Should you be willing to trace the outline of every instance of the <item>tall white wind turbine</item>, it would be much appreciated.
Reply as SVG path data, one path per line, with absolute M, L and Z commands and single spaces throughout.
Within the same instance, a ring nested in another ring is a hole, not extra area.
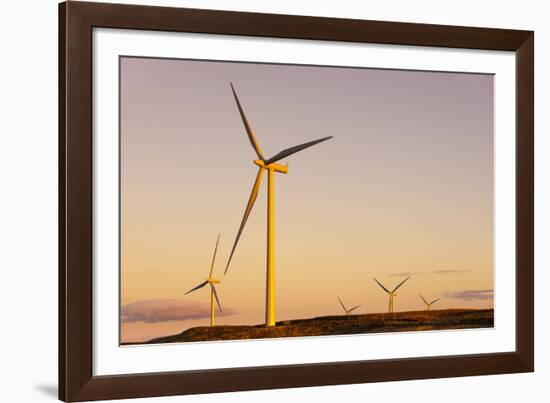
M 442 298 L 438 298 L 429 302 L 421 295 L 423 294 L 419 294 L 420 297 L 425 304 L 428 311 L 430 310 L 432 305 L 441 299 Z
M 350 309 L 346 308 L 346 307 L 338 295 L 337 297 L 339 302 L 342 308 L 346 314 L 346 315 L 350 315 L 352 312 L 353 311 L 361 306 L 362 305 L 358 305 L 351 308 Z
M 288 173 L 288 164 L 280 166 L 277 162 L 291 155 L 332 138 L 332 136 L 322 138 L 285 149 L 270 158 L 265 158 L 260 148 L 250 124 L 245 114 L 236 92 L 231 83 L 231 89 L 245 129 L 250 142 L 258 158 L 253 163 L 258 166 L 258 170 L 246 208 L 240 225 L 226 266 L 225 273 L 227 273 L 230 263 L 235 251 L 236 247 L 258 195 L 264 171 L 267 171 L 268 177 L 267 214 L 267 226 L 266 299 L 266 304 L 265 321 L 267 326 L 275 326 L 276 322 L 275 317 L 275 261 L 274 238 L 274 181 L 275 173 Z
M 208 278 L 206 278 L 204 282 L 201 283 L 184 294 L 186 295 L 195 291 L 202 288 L 208 284 L 210 285 L 211 292 L 210 293 L 210 310 L 211 326 L 215 326 L 215 309 L 214 300 L 215 300 L 221 313 L 222 311 L 223 313 L 220 303 L 216 289 L 215 284 L 220 284 L 221 280 L 213 278 L 213 271 L 216 255 L 220 237 L 219 233 L 218 236 L 213 256 L 210 270 Z
M 389 305 L 388 312 L 390 313 L 394 313 L 394 300 L 397 295 L 396 292 L 409 278 L 410 280 L 410 276 L 406 278 L 401 282 L 391 291 L 390 291 L 375 278 L 373 278 L 376 283 L 389 295 Z

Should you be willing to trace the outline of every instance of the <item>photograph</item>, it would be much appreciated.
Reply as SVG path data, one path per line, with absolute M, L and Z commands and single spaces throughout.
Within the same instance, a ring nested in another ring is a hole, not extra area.
M 120 298 L 119 345 L 132 345 L 368 334 L 389 332 L 458 331 L 494 327 L 494 74 L 184 59 L 120 55 L 119 60 L 119 196 Z
M 550 31 L 538 7 L 508 7 L 498 2 L 475 10 L 387 3 L 325 8 L 301 0 L 291 6 L 259 4 L 143 4 L 67 1 L 58 4 L 56 25 L 44 7 L 34 30 L 10 29 L 43 46 L 8 57 L 33 85 L 22 87 L 16 79 L 11 104 L 24 106 L 21 116 L 9 114 L 17 147 L 4 147 L 14 159 L 7 171 L 27 172 L 10 194 L 24 213 L 5 208 L 15 225 L 8 241 L 21 238 L 23 249 L 6 248 L 15 258 L 3 266 L 24 276 L 17 284 L 32 283 L 26 313 L 17 308 L 5 323 L 26 326 L 13 332 L 6 359 L 36 383 L 29 395 L 14 381 L 11 395 L 33 402 L 53 397 L 69 402 L 148 398 L 154 402 L 185 394 L 187 399 L 268 401 L 364 401 L 364 396 L 410 400 L 449 397 L 449 403 L 518 399 L 548 375 L 534 364 L 546 351 L 535 348 L 535 334 L 547 331 L 534 309 L 546 297 L 535 289 L 548 282 L 537 272 L 535 199 L 544 207 L 544 191 L 535 193 L 535 161 L 545 144 L 535 145 L 535 131 L 546 115 L 533 113 L 542 91 L 535 91 L 535 70 L 546 71 L 544 54 L 534 52 Z M 36 248 L 28 241 L 38 233 L 40 221 L 53 221 Z M 56 263 L 57 277 L 43 268 L 46 249 Z M 20 359 L 18 345 L 38 359 L 30 366 Z M 43 88 L 48 97 L 29 98 L 26 88 Z M 47 122 L 58 135 L 55 145 L 43 134 Z M 21 287 L 11 287 L 10 302 L 22 301 Z M 38 278 L 16 264 L 29 258 Z M 43 175 L 56 169 L 57 188 Z M 45 204 L 41 210 L 29 209 L 26 202 Z M 33 117 L 27 102 L 37 103 Z M 34 187 L 28 178 L 41 178 Z M 50 192 L 50 206 L 42 190 Z

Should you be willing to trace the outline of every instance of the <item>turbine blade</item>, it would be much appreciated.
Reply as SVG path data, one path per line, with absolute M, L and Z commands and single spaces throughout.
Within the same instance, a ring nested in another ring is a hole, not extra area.
M 401 287 L 410 277 L 409 275 L 407 278 L 400 283 L 393 289 L 392 293 L 396 291 L 397 291 L 397 289 Z
M 317 144 L 325 141 L 332 138 L 334 136 L 330 136 L 312 141 L 299 145 L 285 149 L 269 159 L 265 161 L 265 164 L 268 165 L 271 163 L 278 161 L 293 154 L 303 150 Z
M 232 83 L 230 83 L 231 89 L 236 102 L 244 125 L 249 139 L 251 144 L 259 158 L 263 161 L 264 159 L 260 148 L 255 137 L 252 129 L 246 117 Z
M 340 296 L 337 296 L 338 300 L 339 300 L 340 304 L 344 310 L 344 311 L 348 311 L 347 310 L 345 306 L 339 297 Z
M 211 283 L 212 290 L 218 306 L 221 313 L 222 312 L 223 312 L 218 296 L 215 286 L 212 284 Z
M 419 294 L 419 295 L 425 304 L 429 304 L 428 303 L 426 300 L 422 295 L 423 294 Z
M 203 287 L 207 284 L 208 284 L 208 281 L 204 281 L 204 282 L 193 288 L 184 294 L 185 295 L 186 295 Z
M 438 298 L 434 300 L 430 303 L 430 305 L 433 304 L 441 299 L 442 298 Z
M 209 278 L 213 277 L 212 276 L 215 260 L 218 246 L 220 238 L 220 234 L 218 234 L 218 236 L 214 252 L 212 260 L 211 267 L 209 275 Z
M 237 245 L 247 220 L 249 216 L 253 206 L 257 198 L 263 174 L 263 168 L 260 168 L 257 174 L 244 214 L 238 231 L 228 260 L 224 273 L 225 275 L 227 272 Z
M 350 309 L 349 308 L 349 312 L 350 312 L 360 307 L 362 305 L 359 305 L 355 306 Z
M 373 278 L 376 283 L 378 283 L 378 284 L 385 292 L 390 293 L 390 291 L 386 288 L 375 278 Z

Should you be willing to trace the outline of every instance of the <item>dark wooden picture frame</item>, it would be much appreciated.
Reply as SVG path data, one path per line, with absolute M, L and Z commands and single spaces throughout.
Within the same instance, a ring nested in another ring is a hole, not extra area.
M 534 371 L 534 32 L 528 31 L 355 20 L 142 6 L 77 2 L 67 2 L 59 5 L 59 398 L 65 401 L 94 400 L 298 387 L 523 372 Z M 486 354 L 272 366 L 106 376 L 94 376 L 92 370 L 92 261 L 93 257 L 92 232 L 93 215 L 92 178 L 92 31 L 96 27 L 303 39 L 511 51 L 516 55 L 516 343 L 515 351 Z

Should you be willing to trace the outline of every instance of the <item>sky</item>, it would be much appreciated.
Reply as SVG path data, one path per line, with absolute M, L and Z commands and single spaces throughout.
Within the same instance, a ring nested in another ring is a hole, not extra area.
M 265 308 L 267 180 L 263 184 L 226 276 L 223 272 L 256 175 L 255 154 L 249 142 L 229 85 L 232 81 L 265 157 L 269 157 L 288 147 L 325 136 L 334 138 L 280 161 L 289 164 L 288 174 L 275 174 L 276 320 L 342 314 L 337 295 L 349 306 L 362 304 L 357 313 L 386 312 L 389 298 L 373 280 L 373 276 L 390 289 L 408 275 L 413 277 L 399 290 L 395 305 L 396 311 L 424 309 L 419 293 L 429 299 L 442 298 L 433 308 L 493 308 L 493 75 L 475 74 L 137 58 L 121 58 L 121 175 L 121 342 L 135 342 L 177 333 L 194 326 L 209 325 L 209 288 L 183 295 L 207 277 L 217 237 L 222 234 L 213 276 L 223 280 L 217 288 L 224 314 L 217 313 L 216 324 L 263 324 Z

